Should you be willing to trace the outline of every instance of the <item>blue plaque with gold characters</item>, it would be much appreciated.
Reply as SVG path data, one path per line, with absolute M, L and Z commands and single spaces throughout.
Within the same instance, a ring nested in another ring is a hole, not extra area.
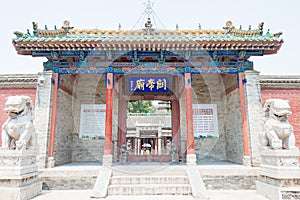
M 169 90 L 169 77 L 167 76 L 130 76 L 128 79 L 128 86 L 129 92 L 168 92 Z

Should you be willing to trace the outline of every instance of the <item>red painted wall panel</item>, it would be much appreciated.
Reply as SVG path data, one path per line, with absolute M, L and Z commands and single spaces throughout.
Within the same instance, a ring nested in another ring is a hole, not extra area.
M 267 99 L 276 98 L 278 98 L 286 100 L 290 100 L 291 111 L 292 113 L 289 117 L 289 121 L 293 127 L 294 128 L 294 132 L 296 139 L 296 144 L 299 149 L 300 147 L 300 89 L 292 89 L 284 88 L 286 89 L 272 88 L 261 88 L 261 93 L 263 105 Z
M 0 91 L 0 131 L 1 131 L 0 133 L 2 133 L 2 126 L 7 119 L 8 118 L 8 114 L 4 111 L 4 104 L 7 97 L 10 96 L 20 95 L 29 96 L 32 100 L 33 101 L 33 105 L 35 105 L 36 93 L 36 88 L 1 88 Z M 0 146 L 2 145 L 1 134 L 0 135 Z

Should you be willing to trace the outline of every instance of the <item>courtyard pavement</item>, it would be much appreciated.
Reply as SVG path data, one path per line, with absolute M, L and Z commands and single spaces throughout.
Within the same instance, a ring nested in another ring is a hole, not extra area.
M 41 194 L 32 200 L 62 200 L 60 199 L 66 200 L 70 199 L 75 200 L 89 200 L 93 190 L 43 190 Z M 255 190 L 208 190 L 209 200 L 222 200 L 226 199 L 235 200 L 267 200 L 267 199 L 257 194 Z M 104 199 L 107 200 L 192 200 L 195 199 L 191 196 L 172 196 L 158 195 L 154 196 L 148 195 L 150 196 L 110 196 Z

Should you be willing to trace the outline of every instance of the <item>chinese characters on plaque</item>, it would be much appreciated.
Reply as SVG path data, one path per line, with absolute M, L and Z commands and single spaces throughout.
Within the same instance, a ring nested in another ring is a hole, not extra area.
M 195 138 L 211 136 L 213 137 L 217 137 L 219 136 L 218 131 L 218 123 L 217 112 L 217 108 L 216 104 L 193 104 L 193 118 L 194 132 L 194 136 Z
M 105 127 L 105 123 L 106 105 L 104 104 L 81 104 L 80 125 L 79 137 L 82 138 L 94 138 L 103 139 L 104 137 Z
M 155 77 L 137 76 L 130 76 L 128 79 L 128 86 L 129 92 L 168 92 L 169 82 L 169 77 L 167 76 L 161 77 L 153 76 Z

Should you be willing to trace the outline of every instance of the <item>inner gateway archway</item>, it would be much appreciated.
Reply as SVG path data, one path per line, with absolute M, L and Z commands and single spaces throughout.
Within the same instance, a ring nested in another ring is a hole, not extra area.
M 165 155 L 164 151 L 168 139 L 173 143 L 177 143 L 178 162 L 186 162 L 186 157 L 187 149 L 186 144 L 187 140 L 186 131 L 186 98 L 184 94 L 184 76 L 179 74 L 173 75 L 168 75 L 170 82 L 170 92 L 162 93 L 154 93 L 130 92 L 128 88 L 128 77 L 135 77 L 138 75 L 114 75 L 112 122 L 113 162 L 121 162 L 121 145 L 127 143 L 128 139 L 131 139 L 133 148 L 137 145 L 135 152 L 128 157 L 128 162 L 167 162 L 171 161 L 170 154 Z M 199 163 L 203 160 L 216 161 L 230 161 L 238 163 L 242 163 L 243 155 L 243 139 L 241 122 L 240 101 L 240 93 L 238 89 L 237 74 L 229 74 L 210 73 L 206 74 L 194 74 L 192 82 L 192 100 L 194 105 L 204 105 L 202 111 L 213 110 L 217 120 L 215 120 L 217 128 L 216 132 L 209 127 L 198 128 L 198 131 L 207 129 L 208 135 L 204 132 L 194 132 L 195 152 Z M 87 162 L 102 161 L 102 157 L 104 153 L 104 147 L 105 135 L 104 133 L 97 138 L 86 138 L 79 132 L 82 128 L 83 124 L 81 120 L 83 113 L 82 109 L 83 105 L 106 104 L 105 83 L 107 77 L 103 75 L 81 74 L 77 74 L 76 76 L 62 75 L 60 77 L 61 84 L 58 97 L 58 108 L 65 108 L 62 110 L 58 109 L 58 115 L 56 137 L 55 141 L 60 141 L 60 138 L 65 136 L 65 132 L 70 132 L 69 137 L 73 138 L 69 148 L 64 144 L 57 143 L 55 146 L 55 155 L 57 164 L 62 164 L 67 161 L 72 162 Z M 169 116 L 171 121 L 171 126 L 169 130 L 165 129 L 167 133 L 161 137 L 161 153 L 159 153 L 158 144 L 158 133 L 163 127 L 158 125 L 151 127 L 151 123 L 143 123 L 140 116 L 129 116 L 127 110 L 127 105 L 129 101 L 135 101 L 138 100 L 157 100 L 170 101 L 171 105 L 171 112 Z M 157 146 L 153 156 L 141 155 L 142 145 L 146 142 Z M 153 78 L 164 76 L 161 74 L 149 74 Z M 137 76 L 143 78 L 150 76 L 143 74 Z M 86 109 L 86 113 L 90 111 L 97 108 L 93 107 L 90 109 Z M 74 113 L 70 115 L 66 113 L 68 109 Z M 72 92 L 72 96 L 68 95 L 66 91 Z M 206 118 L 201 122 L 207 122 L 210 120 Z M 68 122 L 74 121 L 74 124 L 66 123 L 66 118 Z M 128 127 L 129 122 L 135 126 Z M 203 116 L 210 113 L 203 113 L 199 116 Z M 66 159 L 68 151 L 70 159 Z M 198 121 L 194 126 L 200 126 Z M 73 130 L 77 130 L 77 132 L 71 134 Z M 198 108 L 194 108 L 195 113 Z M 214 117 L 214 115 L 209 115 L 209 117 Z M 65 148 L 64 152 L 60 151 Z M 69 102 L 65 101 L 69 98 Z M 137 139 L 140 138 L 140 143 Z

